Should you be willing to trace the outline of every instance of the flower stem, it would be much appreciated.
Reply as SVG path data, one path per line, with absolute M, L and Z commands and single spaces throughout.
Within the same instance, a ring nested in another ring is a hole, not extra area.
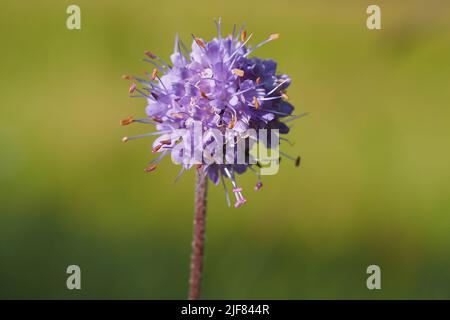
M 190 281 L 189 282 L 190 286 L 189 291 L 189 300 L 196 300 L 200 298 L 203 263 L 204 247 L 205 234 L 206 212 L 207 188 L 207 176 L 198 169 L 197 173 L 195 195 L 195 208 L 194 225 L 192 245 Z

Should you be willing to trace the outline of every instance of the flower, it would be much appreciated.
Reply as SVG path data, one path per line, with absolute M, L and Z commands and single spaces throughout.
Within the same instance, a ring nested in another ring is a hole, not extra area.
M 216 23 L 218 35 L 209 42 L 193 35 L 191 51 L 176 37 L 174 52 L 170 57 L 171 65 L 151 52 L 146 50 L 144 60 L 150 63 L 153 68 L 147 75 L 146 79 L 129 76 L 122 77 L 132 81 L 128 91 L 135 97 L 143 97 L 147 100 L 146 117 L 142 119 L 127 118 L 120 123 L 126 125 L 136 122 L 155 125 L 156 131 L 133 137 L 125 137 L 123 141 L 149 136 L 158 136 L 153 144 L 152 153 L 158 153 L 158 157 L 151 161 L 145 171 L 153 172 L 163 157 L 170 154 L 175 162 L 183 164 L 181 170 L 177 178 L 195 164 L 185 160 L 189 154 L 180 145 L 190 148 L 195 125 L 200 125 L 200 131 L 213 130 L 201 138 L 200 143 L 194 146 L 192 152 L 200 148 L 201 161 L 195 166 L 207 175 L 215 185 L 222 181 L 230 205 L 228 193 L 224 178 L 229 179 L 236 199 L 235 207 L 239 207 L 246 202 L 241 189 L 237 184 L 235 175 L 249 170 L 257 174 L 258 180 L 254 189 L 259 190 L 262 186 L 258 169 L 261 163 L 250 154 L 250 150 L 255 141 L 255 136 L 246 133 L 250 130 L 268 129 L 270 136 L 276 129 L 281 134 L 286 134 L 290 131 L 286 123 L 300 116 L 292 116 L 294 108 L 288 101 L 286 90 L 292 81 L 287 75 L 276 73 L 276 62 L 251 56 L 254 51 L 263 45 L 279 38 L 279 34 L 272 34 L 264 41 L 252 47 L 248 44 L 251 38 L 243 28 L 237 32 L 235 26 L 231 35 L 222 38 L 220 20 Z M 244 142 L 244 161 L 236 162 L 237 157 L 238 142 Z M 212 153 L 204 150 L 215 142 L 216 148 Z M 281 152 L 279 153 L 298 164 L 299 160 Z M 222 150 L 228 148 L 225 157 L 227 161 L 219 161 L 223 159 Z M 270 139 L 266 146 L 273 149 Z

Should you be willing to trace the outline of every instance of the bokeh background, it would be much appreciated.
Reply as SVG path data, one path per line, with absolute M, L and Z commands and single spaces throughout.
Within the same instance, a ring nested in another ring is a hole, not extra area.
M 138 125 L 120 127 L 118 121 L 130 115 L 144 115 L 144 100 L 128 98 L 128 83 L 120 78 L 123 73 L 141 74 L 151 68 L 141 60 L 146 49 L 168 58 L 176 31 L 188 43 L 192 32 L 207 39 L 215 35 L 214 18 L 222 17 L 225 32 L 231 31 L 233 23 L 246 23 L 248 32 L 254 32 L 253 44 L 278 31 L 282 38 L 258 50 L 260 57 L 277 59 L 280 72 L 288 73 L 294 81 L 288 93 L 297 113 L 310 112 L 309 116 L 296 121 L 289 137 L 297 143 L 283 150 L 303 158 L 300 169 L 285 160 L 278 175 L 264 178 L 264 188 L 257 194 L 252 189 L 256 178 L 250 174 L 238 178 L 247 191 L 248 204 L 238 210 L 227 207 L 222 187 L 211 187 L 209 195 L 204 288 L 204 299 L 396 298 L 450 298 L 450 108 L 450 7 L 448 1 L 224 1 L 54 1 L 42 0 L 5 2 L 0 11 L 1 122 L 0 131 L 0 298 L 124 299 L 185 299 L 187 294 L 193 210 L 193 171 L 174 184 L 178 169 L 168 159 L 152 175 L 142 172 L 151 156 L 149 139 L 122 144 L 121 136 L 142 133 L 148 128 Z M 382 31 L 369 31 L 366 27 L 366 7 L 375 2 L 382 9 Z M 66 290 L 66 267 L 74 263 L 82 268 L 82 291 Z M 369 291 L 366 287 L 366 268 L 373 263 L 382 268 L 382 290 Z M 66 29 L 66 6 L 75 3 L 81 7 L 82 30 Z

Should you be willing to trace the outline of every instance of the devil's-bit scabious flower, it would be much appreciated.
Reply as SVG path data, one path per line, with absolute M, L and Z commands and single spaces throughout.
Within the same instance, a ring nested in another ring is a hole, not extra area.
M 253 140 L 246 132 L 250 129 L 278 129 L 280 134 L 288 134 L 289 128 L 285 123 L 295 118 L 292 114 L 294 107 L 289 103 L 286 90 L 292 81 L 287 75 L 276 73 L 276 61 L 252 57 L 253 52 L 263 45 L 279 38 L 279 34 L 272 34 L 264 41 L 252 47 L 248 44 L 251 38 L 243 28 L 237 32 L 235 27 L 232 34 L 222 38 L 219 19 L 217 26 L 218 36 L 208 42 L 193 35 L 191 51 L 176 37 L 174 52 L 170 57 L 171 65 L 151 52 L 146 50 L 144 60 L 152 64 L 152 71 L 148 73 L 146 79 L 129 76 L 123 78 L 132 81 L 128 91 L 133 95 L 147 99 L 146 117 L 142 119 L 134 119 L 130 117 L 121 121 L 122 125 L 138 122 L 154 125 L 157 131 L 133 137 L 125 137 L 123 141 L 149 136 L 158 136 L 153 144 L 152 152 L 160 155 L 151 161 L 145 171 L 153 172 L 163 157 L 170 154 L 175 162 L 183 164 L 180 174 L 194 165 L 192 162 L 184 161 L 187 156 L 186 151 L 175 147 L 182 142 L 190 141 L 196 123 L 200 123 L 202 132 L 209 129 L 216 129 L 215 134 L 211 134 L 202 140 L 199 148 L 204 148 L 214 142 L 220 143 L 219 149 L 225 149 L 231 145 L 232 152 L 237 152 L 236 140 L 247 141 L 245 151 L 247 160 L 242 163 L 220 161 L 218 153 L 208 153 L 208 160 L 196 165 L 198 169 L 203 171 L 215 185 L 222 181 L 230 205 L 225 179 L 229 179 L 236 199 L 235 207 L 239 207 L 246 202 L 241 188 L 237 185 L 235 173 L 241 174 L 248 169 L 257 174 L 258 180 L 254 189 L 259 190 L 262 186 L 260 179 L 258 159 L 251 163 L 249 153 Z M 284 156 L 299 164 L 299 159 L 280 152 Z M 236 154 L 225 153 L 227 159 L 236 160 Z M 273 147 L 268 142 L 267 147 Z

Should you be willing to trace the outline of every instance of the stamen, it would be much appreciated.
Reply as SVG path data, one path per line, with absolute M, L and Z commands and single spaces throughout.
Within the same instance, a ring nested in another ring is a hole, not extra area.
M 244 71 L 240 69 L 236 69 L 238 68 L 234 69 L 233 68 L 232 73 L 240 77 L 243 77 L 244 75 Z
M 286 80 L 282 81 L 268 93 L 265 95 L 267 96 L 271 95 L 273 93 L 278 89 L 285 83 L 289 80 L 288 79 L 284 79 Z
M 130 116 L 125 119 L 121 120 L 120 124 L 123 126 L 128 125 L 134 122 L 133 118 Z
M 134 92 L 136 90 L 137 86 L 135 83 L 132 83 L 130 87 L 129 88 L 129 92 L 130 94 Z
M 198 45 L 204 49 L 206 48 L 205 44 L 201 39 L 196 37 L 193 35 L 191 36 L 193 36 L 195 41 L 197 44 Z
M 250 54 L 260 47 L 269 42 L 275 40 L 279 38 L 279 34 L 271 34 L 268 39 L 265 40 L 258 44 L 253 48 L 250 50 L 245 54 L 244 53 L 244 57 L 248 56 Z
M 147 59 L 143 59 L 143 61 L 150 63 L 154 66 L 159 70 L 162 72 L 164 71 L 162 70 L 164 70 L 162 66 L 159 65 L 159 64 L 152 60 Z M 147 72 L 144 73 L 148 74 Z
M 165 132 L 158 131 L 160 132 L 152 132 L 135 136 L 129 137 L 126 136 L 122 138 L 123 143 L 124 142 L 128 142 L 127 141 L 141 138 L 149 136 L 160 135 Z
M 166 155 L 168 152 L 168 150 L 163 150 L 165 151 L 162 151 L 160 155 L 156 158 L 151 160 L 148 164 L 151 165 L 151 164 L 158 165 L 161 161 Z
M 236 123 L 237 119 L 235 116 L 233 116 L 228 126 L 229 129 L 233 129 Z
M 178 113 L 171 113 L 170 115 L 174 118 L 178 119 L 182 119 L 184 118 L 182 114 Z
M 238 187 L 239 188 L 233 188 L 233 192 L 235 193 L 240 192 L 242 192 L 242 188 Z
M 161 149 L 162 145 L 158 145 L 152 149 L 152 153 L 156 153 Z
M 273 100 L 280 99 L 282 98 L 281 94 L 280 96 L 270 97 L 260 98 L 260 100 L 264 101 L 268 101 Z
M 307 115 L 310 113 L 306 112 L 304 113 L 303 113 L 299 115 L 295 116 L 291 116 L 291 118 L 287 120 L 284 121 L 284 123 L 288 123 L 289 122 L 297 119 Z
M 285 93 L 283 93 L 282 92 L 281 97 L 283 101 L 288 101 L 289 100 L 289 96 Z
M 241 200 L 237 200 L 234 205 L 235 208 L 239 208 L 243 203 Z
M 295 158 L 281 151 L 279 151 L 279 154 L 294 162 L 296 167 L 298 167 L 299 166 L 301 161 L 301 157 L 299 156 Z
M 157 165 L 152 165 L 148 166 L 148 167 L 144 169 L 144 171 L 149 173 L 150 172 L 155 171 L 157 167 Z
M 241 91 L 235 92 L 233 95 L 233 96 L 242 94 L 248 92 L 252 90 L 254 90 L 254 88 L 252 87 L 245 89 Z
M 171 140 L 162 140 L 159 142 L 163 145 L 170 145 L 172 143 Z
M 206 93 L 201 90 L 200 89 L 200 93 L 202 97 L 208 100 L 210 100 L 210 99 L 206 94 Z
M 290 145 L 292 146 L 296 144 L 295 143 L 286 138 L 282 137 L 280 137 L 278 138 L 282 141 L 285 141 Z
M 232 41 L 238 41 L 239 36 L 240 36 L 243 31 L 243 29 L 244 31 L 246 26 L 244 23 L 239 29 L 239 30 L 236 34 L 236 38 Z
M 151 80 L 155 80 L 157 76 L 158 71 L 155 67 L 155 69 L 153 69 L 151 76 Z
M 217 29 L 218 38 L 220 41 L 221 37 L 221 18 L 219 18 L 218 21 L 215 21 Z
M 176 177 L 174 182 L 176 182 L 174 183 L 178 182 L 181 176 L 184 171 L 184 167 L 182 167 Z
M 233 66 L 236 61 L 236 60 L 238 57 L 237 52 L 238 54 L 238 51 L 246 45 L 246 44 L 251 38 L 253 34 L 250 34 L 246 40 L 246 41 L 242 43 L 239 47 L 234 50 L 234 52 L 224 61 L 226 62 L 230 61 L 234 56 L 234 59 L 230 66 L 230 69 Z
M 131 80 L 134 78 L 130 75 L 124 74 L 123 76 L 122 74 L 122 79 L 127 80 Z
M 182 55 L 185 60 L 190 60 L 189 52 L 183 42 L 183 41 L 180 40 L 178 44 L 179 48 L 179 51 Z
M 149 58 L 154 59 L 155 59 L 158 57 L 155 55 L 150 51 L 146 51 L 144 52 Z
M 140 119 L 133 119 L 133 122 L 143 123 L 144 124 L 156 124 L 149 119 L 147 118 L 142 118 Z
M 177 32 L 175 36 L 174 47 L 173 52 L 178 52 L 179 48 L 179 36 Z
M 247 33 L 245 29 L 241 34 L 241 41 L 244 42 L 245 42 L 247 38 Z
M 261 181 L 258 181 L 254 188 L 255 191 L 257 191 L 261 189 L 263 185 Z
M 163 120 L 156 116 L 155 116 L 151 118 L 153 119 L 151 120 L 155 120 L 154 121 L 159 123 L 163 123 Z
M 286 113 L 280 112 L 273 110 L 268 110 L 262 108 L 258 109 L 254 109 L 262 112 L 264 112 L 276 114 L 283 116 L 291 116 L 291 115 Z M 249 106 L 252 106 L 250 103 Z
M 230 207 L 231 204 L 228 192 L 227 186 L 226 186 L 222 172 L 220 170 L 220 174 L 221 180 L 225 193 L 228 206 Z
M 271 34 L 269 37 L 270 40 L 275 40 L 280 38 L 278 37 L 280 37 L 278 33 L 274 34 Z
M 255 109 L 259 109 L 260 105 L 260 104 L 257 98 L 256 97 L 255 95 L 253 98 L 253 102 Z

